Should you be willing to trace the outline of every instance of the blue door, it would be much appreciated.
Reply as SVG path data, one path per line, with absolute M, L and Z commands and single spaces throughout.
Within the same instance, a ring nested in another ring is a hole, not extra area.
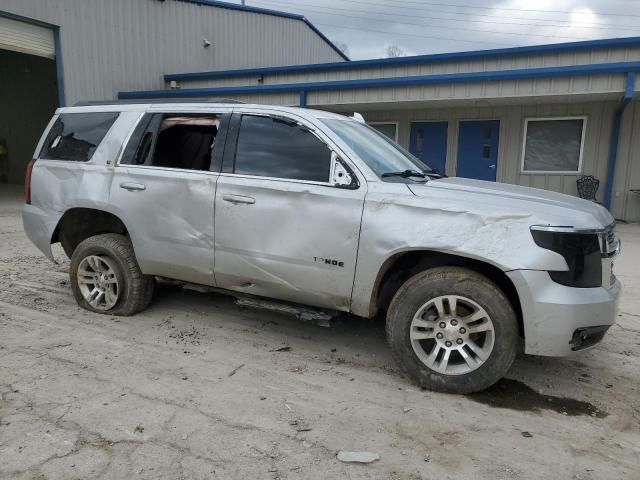
M 447 138 L 448 122 L 415 122 L 411 124 L 410 141 L 410 152 L 440 174 L 445 174 L 447 146 Z
M 498 153 L 499 129 L 500 124 L 499 120 L 488 120 L 484 121 L 459 121 L 457 164 L 456 176 L 468 178 L 491 181 L 496 181 L 496 176 Z

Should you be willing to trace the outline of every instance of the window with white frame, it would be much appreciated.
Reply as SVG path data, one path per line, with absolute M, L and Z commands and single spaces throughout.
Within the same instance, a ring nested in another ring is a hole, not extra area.
M 553 118 L 529 118 L 525 120 L 523 149 L 522 154 L 522 173 L 577 173 L 581 172 L 586 117 L 555 117 Z
M 369 125 L 376 130 L 390 138 L 390 139 L 397 142 L 397 123 L 388 122 L 382 123 L 384 122 L 376 122 L 374 123 L 370 123 Z

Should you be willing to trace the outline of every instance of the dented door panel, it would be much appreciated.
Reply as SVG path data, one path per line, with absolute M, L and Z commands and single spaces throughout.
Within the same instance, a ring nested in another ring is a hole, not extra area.
M 256 177 L 222 174 L 217 185 L 215 225 L 216 232 L 215 253 L 216 278 L 218 286 L 232 290 L 345 311 L 349 308 L 355 270 L 360 224 L 366 186 L 351 190 L 305 182 Z M 248 201 L 232 201 L 239 198 Z
M 213 248 L 214 228 L 213 219 L 215 186 L 218 174 L 210 172 L 151 167 L 121 165 L 116 168 L 111 186 L 110 202 L 128 229 L 140 267 L 144 274 L 163 276 L 180 280 L 209 285 L 215 285 L 213 274 Z

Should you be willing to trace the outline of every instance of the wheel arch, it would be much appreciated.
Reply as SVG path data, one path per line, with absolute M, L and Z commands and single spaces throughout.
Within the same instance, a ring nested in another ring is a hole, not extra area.
M 53 232 L 51 239 L 51 243 L 60 243 L 69 258 L 80 242 L 92 236 L 108 233 L 113 233 L 128 236 L 129 230 L 119 216 L 106 210 L 83 207 L 74 207 L 65 211 L 59 220 Z
M 524 339 L 524 326 L 521 302 L 515 286 L 502 268 L 486 261 L 454 253 L 424 249 L 413 249 L 395 252 L 385 260 L 378 272 L 371 295 L 370 306 L 370 317 L 381 311 L 386 311 L 395 293 L 405 281 L 417 273 L 431 268 L 447 266 L 455 266 L 467 268 L 484 276 L 497 285 L 505 295 L 511 304 L 517 316 L 519 333 Z

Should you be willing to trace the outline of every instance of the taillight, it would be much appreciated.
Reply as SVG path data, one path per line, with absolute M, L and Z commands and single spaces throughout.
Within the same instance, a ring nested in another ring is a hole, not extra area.
M 28 162 L 26 169 L 25 176 L 25 191 L 24 195 L 26 204 L 31 204 L 31 180 L 33 167 L 36 161 L 37 160 L 33 159 Z

